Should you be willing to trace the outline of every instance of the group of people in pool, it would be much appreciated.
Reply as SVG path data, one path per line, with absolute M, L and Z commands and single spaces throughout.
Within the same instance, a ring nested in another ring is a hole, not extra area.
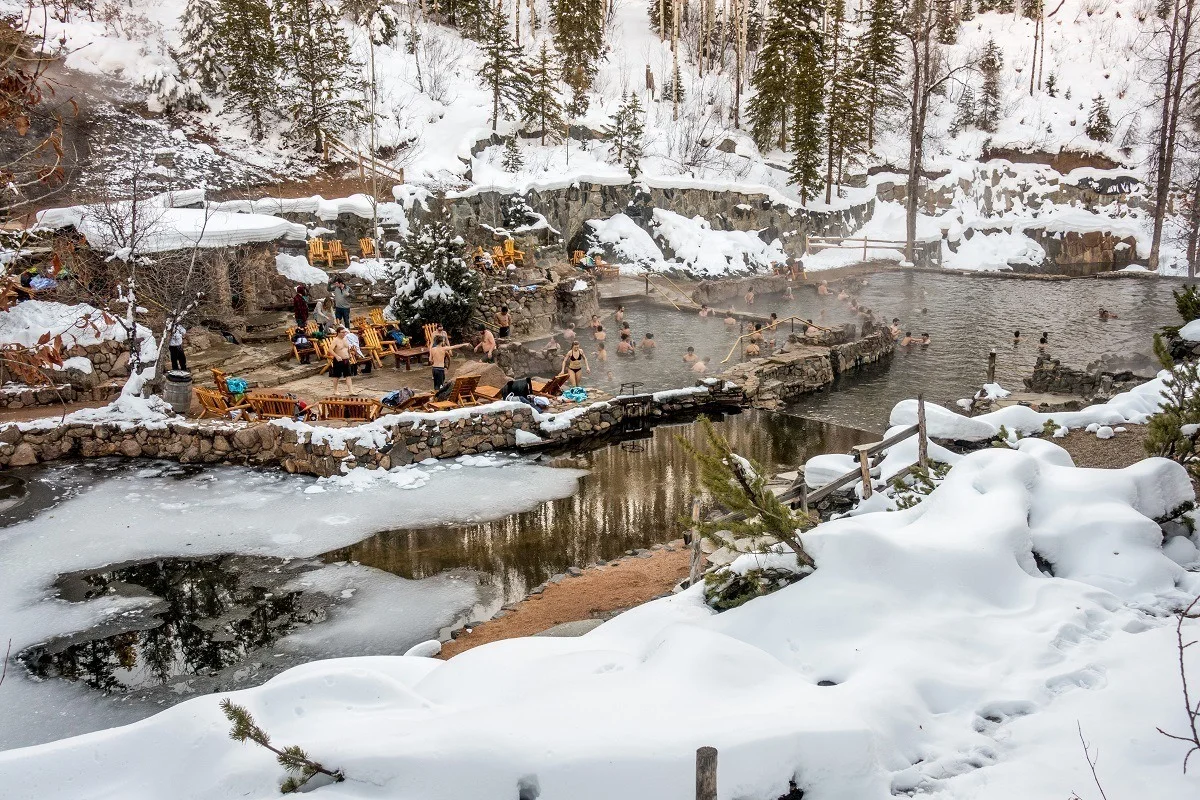
M 561 372 L 566 373 L 571 386 L 579 386 L 582 374 L 590 374 L 591 367 L 573 322 L 569 323 L 561 333 L 567 344 L 567 351 L 563 359 Z M 625 307 L 619 305 L 614 315 L 614 321 L 618 326 L 619 339 L 616 349 L 617 356 L 623 358 L 635 358 L 639 352 L 648 357 L 655 353 L 657 345 L 652 332 L 645 332 L 640 342 L 635 342 L 634 334 L 625 318 Z M 596 347 L 593 354 L 598 364 L 607 364 L 608 356 L 606 343 L 608 334 L 598 315 L 592 315 L 589 324 Z M 612 376 L 611 370 L 607 376 L 611 382 Z

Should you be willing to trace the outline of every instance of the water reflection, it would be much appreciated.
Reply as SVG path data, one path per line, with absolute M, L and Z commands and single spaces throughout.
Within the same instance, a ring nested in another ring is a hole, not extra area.
M 302 596 L 300 592 L 279 592 L 274 589 L 296 574 L 273 559 L 227 556 L 203 559 L 164 559 L 98 572 L 64 577 L 57 584 L 64 599 L 77 602 L 104 594 L 149 598 L 151 605 L 107 626 L 26 650 L 19 657 L 32 674 L 41 678 L 56 677 L 78 681 L 107 692 L 121 692 L 164 685 L 184 675 L 210 675 L 241 661 L 252 651 L 267 647 L 299 625 L 321 620 L 325 613 L 319 596 Z
M 500 588 L 507 602 L 524 596 L 528 589 L 571 566 L 588 564 L 678 537 L 697 485 L 696 465 L 676 437 L 699 443 L 700 430 L 692 424 L 654 427 L 640 452 L 614 445 L 577 457 L 590 471 L 574 496 L 544 504 L 537 509 L 485 524 L 387 531 L 323 557 L 328 561 L 352 560 L 408 578 L 423 578 L 448 569 L 467 567 L 483 574 Z M 868 433 L 798 417 L 764 412 L 748 412 L 724 418 L 717 426 L 737 450 L 773 470 L 790 469 L 815 454 L 848 451 L 853 445 L 873 440 Z

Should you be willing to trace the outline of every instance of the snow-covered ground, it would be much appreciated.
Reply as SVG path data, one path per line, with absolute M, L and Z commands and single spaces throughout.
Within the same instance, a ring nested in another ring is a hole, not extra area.
M 82 787 L 101 787 L 126 799 L 276 797 L 282 772 L 268 752 L 231 740 L 217 704 L 224 695 L 248 707 L 277 743 L 301 745 L 316 760 L 345 771 L 346 782 L 318 790 L 329 797 L 509 798 L 513 796 L 690 798 L 696 747 L 718 747 L 720 798 L 776 798 L 793 782 L 816 799 L 872 800 L 915 791 L 944 798 L 1063 798 L 1093 786 L 1077 727 L 1099 758 L 1097 770 L 1109 797 L 1194 797 L 1200 777 L 1181 771 L 1186 746 L 1159 734 L 1185 727 L 1172 610 L 1200 591 L 1200 579 L 1164 555 L 1157 519 L 1194 497 L 1185 471 L 1159 458 L 1114 471 L 1075 468 L 1061 447 L 1032 439 L 1016 450 L 987 449 L 962 457 L 937 490 L 911 510 L 862 514 L 825 524 L 805 535 L 819 568 L 797 584 L 717 616 L 703 603 L 698 589 L 634 609 L 579 639 L 513 639 L 473 649 L 446 662 L 416 657 L 331 659 L 293 669 L 259 688 L 196 698 L 143 722 L 36 748 L 0 753 L 0 778 L 13 798 L 77 798 Z M 1053 577 L 1038 570 L 1035 553 L 1051 566 Z M 1196 675 L 1200 658 L 1190 655 L 1186 666 Z
M 106 473 L 88 465 L 50 466 L 38 480 L 54 484 L 75 481 L 85 485 L 79 493 L 25 521 L 0 527 L 0 637 L 12 640 L 12 655 L 49 638 L 86 631 L 146 602 L 106 596 L 75 604 L 56 599 L 51 585 L 60 574 L 138 560 L 168 557 L 198 557 L 228 553 L 304 559 L 357 542 L 380 530 L 496 519 L 575 492 L 579 471 L 548 468 L 497 456 L 378 472 L 358 471 L 322 481 L 237 468 L 214 468 L 181 480 L 174 467 L 157 465 Z M 338 605 L 329 621 L 291 634 L 275 647 L 294 663 L 355 653 L 401 653 L 481 602 L 477 583 L 444 576 L 412 582 L 366 567 L 331 565 L 298 578 L 299 588 L 320 588 L 337 596 L 349 589 L 355 597 Z M 35 682 L 11 664 L 0 690 L 0 704 L 7 710 L 0 722 L 0 747 L 12 747 L 51 740 L 142 718 L 159 709 L 130 698 L 102 698 L 92 689 L 59 680 Z

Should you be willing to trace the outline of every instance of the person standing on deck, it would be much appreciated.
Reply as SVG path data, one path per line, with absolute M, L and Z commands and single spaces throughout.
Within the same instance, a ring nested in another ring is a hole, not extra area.
M 169 338 L 168 346 L 171 362 L 171 370 L 187 371 L 186 355 L 183 348 L 183 340 L 186 330 L 182 324 L 177 323 L 173 329 Z
M 303 286 L 297 286 L 295 292 L 292 303 L 293 305 L 293 312 L 297 328 L 305 328 L 307 324 L 309 314 L 308 303 Z
M 340 276 L 334 279 L 331 289 L 336 322 L 348 328 L 351 320 L 351 300 L 350 291 Z
M 484 361 L 490 364 L 493 360 L 493 354 L 497 346 L 495 338 L 491 332 L 483 325 L 479 325 L 477 329 L 480 335 L 480 340 L 473 348 L 475 352 L 482 352 Z
M 346 337 L 348 332 L 345 327 L 339 326 L 336 334 L 330 343 L 332 362 L 330 369 L 330 376 L 334 379 L 333 394 L 336 396 L 340 394 L 340 386 L 343 379 L 346 381 L 349 393 L 356 396 L 358 392 L 354 389 L 351 370 L 351 349 Z
M 511 327 L 511 315 L 508 306 L 504 304 L 496 316 L 496 321 L 498 329 L 498 338 L 506 338 L 510 335 Z
M 590 366 L 578 340 L 574 340 L 563 360 L 561 371 L 568 374 L 571 386 L 576 387 L 580 386 L 580 374 L 584 369 L 590 374 Z

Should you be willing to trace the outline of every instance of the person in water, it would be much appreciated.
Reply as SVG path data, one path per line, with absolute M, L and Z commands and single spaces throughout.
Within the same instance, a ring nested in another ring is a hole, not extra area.
M 592 314 L 589 324 L 594 330 L 602 326 L 598 315 Z
M 733 326 L 738 324 L 738 321 L 732 308 L 730 308 L 724 320 L 724 324 L 728 326 Z
M 751 339 L 744 349 L 744 354 L 746 358 L 755 358 L 761 355 L 761 350 L 759 344 L 752 339 Z
M 625 310 L 623 305 L 619 305 L 614 315 L 614 320 L 620 324 L 625 318 Z
M 931 343 L 931 339 L 929 334 L 923 332 L 918 342 L 917 343 L 923 348 L 928 347 Z
M 747 291 L 745 295 L 745 300 L 748 306 L 754 306 L 755 294 L 753 287 L 750 287 Z
M 633 357 L 635 354 L 635 349 L 633 343 L 629 334 L 622 332 L 617 346 L 616 353 L 619 357 Z
M 564 357 L 561 372 L 567 373 L 571 386 L 576 387 L 580 386 L 580 374 L 585 370 L 590 375 L 590 366 L 578 340 L 573 340 L 570 348 Z
M 1018 345 L 1021 340 L 1021 334 L 1019 330 L 1015 330 L 1013 333 L 1013 344 Z
M 705 373 L 707 371 L 707 367 L 706 363 L 707 359 L 706 357 L 698 357 L 691 368 L 694 373 L 701 374 Z
M 699 313 L 699 317 L 708 317 L 712 312 L 710 308 L 706 304 L 702 304 Z
M 1110 319 L 1116 319 L 1118 318 L 1117 314 L 1109 311 L 1105 308 L 1101 307 L 1099 310 L 1099 319 L 1102 321 L 1106 321 Z
M 689 365 L 693 364 L 698 360 L 693 346 L 689 346 L 683 356 L 683 362 Z
M 909 331 L 906 331 L 903 337 L 899 343 L 900 346 L 910 346 L 916 343 L 916 340 Z
M 576 339 L 575 323 L 567 323 L 562 335 L 569 348 L 571 342 L 575 341 Z
M 1040 338 L 1038 347 L 1040 352 L 1045 352 L 1048 347 L 1048 332 L 1043 332 Z
M 785 300 L 793 300 L 794 296 L 792 288 L 790 284 L 786 286 L 784 291 L 783 296 Z
M 821 280 L 817 287 L 817 291 L 818 295 L 829 295 L 830 291 L 826 280 Z
M 594 331 L 594 337 L 595 341 L 602 343 L 606 340 L 606 334 L 603 325 L 596 325 Z
M 652 333 L 645 333 L 642 341 L 639 346 L 642 350 L 648 354 L 652 354 L 656 347 L 656 344 Z

